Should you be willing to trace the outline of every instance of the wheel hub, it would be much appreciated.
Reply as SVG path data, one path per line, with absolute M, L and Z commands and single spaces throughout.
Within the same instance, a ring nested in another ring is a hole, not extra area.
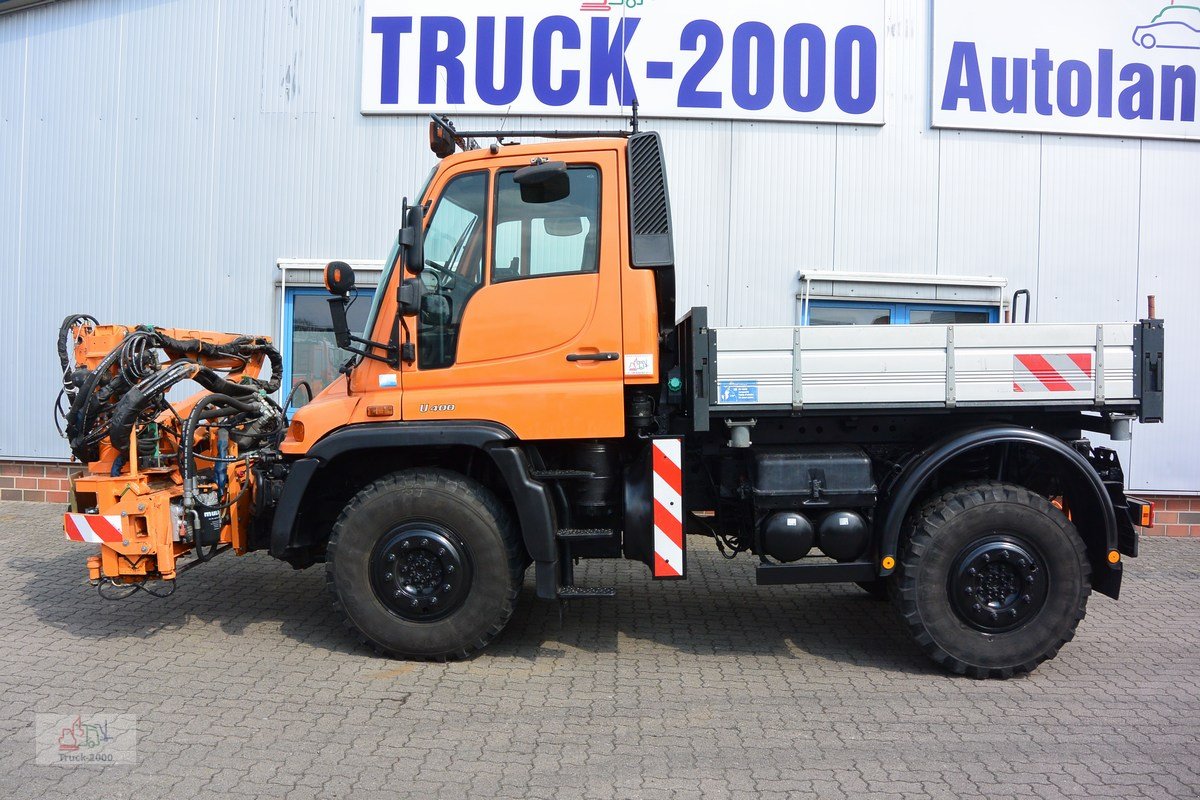
M 1012 535 L 997 534 L 971 544 L 961 552 L 955 563 L 948 588 L 952 606 L 960 619 L 975 628 L 990 633 L 1001 633 L 1019 628 L 1035 617 L 1044 605 L 1048 594 L 1049 576 L 1044 562 L 1036 550 Z
M 393 613 L 405 619 L 425 622 L 442 618 L 459 607 L 468 593 L 472 576 L 471 562 L 465 547 L 456 535 L 438 525 L 424 522 L 406 524 L 390 532 L 380 540 L 370 557 L 370 572 L 372 587 L 381 603 Z

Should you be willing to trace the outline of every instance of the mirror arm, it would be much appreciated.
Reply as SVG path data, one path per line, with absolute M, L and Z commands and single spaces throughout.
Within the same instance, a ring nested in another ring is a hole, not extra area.
M 399 368 L 399 346 L 388 343 L 381 343 L 356 336 L 350 333 L 346 315 L 347 300 L 343 297 L 334 297 L 328 299 L 332 320 L 336 344 L 338 348 L 359 356 L 386 363 L 395 368 Z M 386 356 L 378 355 L 370 351 L 377 348 L 385 351 Z M 359 344 L 366 345 L 368 349 L 357 348 L 352 344 Z

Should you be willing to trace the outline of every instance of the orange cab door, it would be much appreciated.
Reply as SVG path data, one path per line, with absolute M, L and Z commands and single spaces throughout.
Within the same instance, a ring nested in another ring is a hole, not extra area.
M 447 176 L 426 228 L 426 295 L 417 325 L 418 361 L 404 374 L 404 418 L 408 420 L 463 419 L 500 422 L 523 439 L 595 438 L 616 437 L 624 434 L 621 302 L 621 230 L 616 177 L 618 160 L 615 152 L 571 152 L 565 159 L 571 192 L 563 199 L 538 203 L 523 195 L 513 176 L 529 159 L 495 159 L 487 161 L 487 169 Z

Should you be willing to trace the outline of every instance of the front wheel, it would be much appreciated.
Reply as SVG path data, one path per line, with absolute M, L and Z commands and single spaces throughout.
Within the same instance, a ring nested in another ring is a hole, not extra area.
M 342 512 L 334 526 L 327 550 L 327 579 L 349 624 L 361 633 L 365 642 L 382 652 L 396 657 L 440 660 L 465 657 L 487 645 L 500 632 L 512 615 L 521 583 L 524 564 L 515 528 L 507 511 L 487 488 L 449 471 L 430 469 L 396 473 L 378 480 L 361 490 Z
M 893 584 L 893 599 L 917 644 L 935 661 L 952 672 L 980 678 L 1005 678 L 1028 671 L 1057 654 L 1060 647 L 1071 639 L 1086 610 L 1091 570 L 1084 545 L 1071 521 L 1043 497 L 1016 485 L 990 482 L 959 486 L 940 495 L 918 511 Z

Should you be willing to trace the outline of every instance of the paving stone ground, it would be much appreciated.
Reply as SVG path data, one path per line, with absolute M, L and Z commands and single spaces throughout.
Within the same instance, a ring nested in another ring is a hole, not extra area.
M 384 660 L 360 647 L 331 611 L 321 568 L 298 572 L 263 555 L 228 555 L 185 575 L 174 597 L 103 602 L 82 578 L 88 547 L 63 541 L 56 506 L 0 502 L 0 796 L 17 797 L 555 798 L 1007 798 L 1112 797 L 1187 798 L 1200 796 L 1200 540 L 1144 540 L 1143 557 L 1128 564 L 1122 602 L 1095 595 L 1075 641 L 1028 678 L 983 683 L 942 674 L 909 642 L 889 608 L 852 587 L 754 588 L 750 559 L 729 563 L 693 539 L 689 582 L 652 585 L 640 567 L 625 563 L 588 563 L 580 572 L 584 581 L 618 587 L 619 599 L 571 606 L 560 622 L 557 606 L 534 602 L 528 585 L 512 624 L 490 649 L 466 663 L 428 664 Z M 137 763 L 103 767 L 36 766 L 34 716 L 80 712 L 137 716 Z

